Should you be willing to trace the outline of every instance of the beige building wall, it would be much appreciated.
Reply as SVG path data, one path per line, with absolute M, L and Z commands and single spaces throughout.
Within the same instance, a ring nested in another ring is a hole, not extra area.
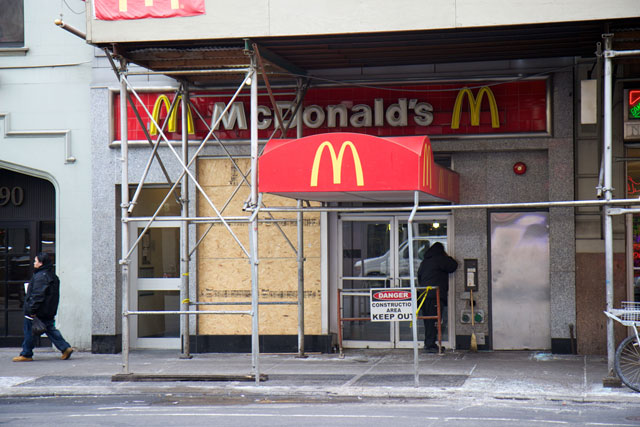
M 251 276 L 249 260 L 233 237 L 222 223 L 213 226 L 199 247 L 197 253 L 197 293 L 199 302 L 251 302 Z M 296 303 L 298 296 L 298 274 L 297 255 L 292 245 L 297 248 L 297 225 L 295 213 L 279 214 L 274 217 L 285 221 L 276 223 L 260 222 L 258 231 L 259 275 L 259 302 L 275 302 L 284 301 Z M 223 213 L 224 217 L 248 216 L 241 208 L 249 196 L 250 188 L 244 183 L 232 198 L 234 191 L 242 181 L 242 176 L 229 159 L 198 159 L 197 170 L 200 184 L 219 211 L 230 200 Z M 320 214 L 306 214 L 304 219 L 305 291 L 305 334 L 316 335 L 321 334 L 320 218 Z M 261 305 L 259 309 L 260 335 L 296 335 L 298 330 L 297 304 L 284 305 Z M 251 318 L 247 315 L 209 315 L 198 317 L 198 335 L 251 335 Z M 245 248 L 249 251 L 249 226 L 246 222 L 229 224 L 231 228 Z M 263 201 L 266 206 L 294 206 L 296 201 L 281 197 L 265 195 Z M 217 215 L 200 193 L 197 200 L 197 216 L 213 216 Z M 200 310 L 249 310 L 251 306 L 223 305 L 219 306 L 200 306 Z M 250 159 L 236 159 L 239 168 L 246 174 L 250 167 Z M 197 228 L 197 240 L 209 229 L 209 224 L 199 224 Z M 267 213 L 259 215 L 260 220 L 270 218 Z M 291 244 L 283 237 L 284 232 Z
M 536 2 L 525 0 L 483 0 L 398 0 L 394 1 L 382 0 L 353 1 L 327 0 L 316 2 L 301 2 L 293 0 L 205 0 L 205 14 L 184 18 L 148 19 L 112 21 L 93 20 L 93 1 L 86 3 L 92 7 L 87 15 L 87 40 L 92 43 L 164 40 L 215 39 L 254 37 L 277 37 L 303 35 L 336 34 L 350 34 L 376 32 L 452 29 L 509 25 L 517 25 L 624 18 L 640 14 L 636 0 L 617 0 L 613 2 L 603 2 L 596 0 L 572 0 Z

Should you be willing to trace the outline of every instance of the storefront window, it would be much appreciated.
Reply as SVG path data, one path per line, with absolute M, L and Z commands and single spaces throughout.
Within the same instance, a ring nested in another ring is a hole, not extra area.
M 148 188 L 143 188 L 137 200 L 131 215 L 135 217 L 149 217 L 154 214 L 168 193 L 169 188 L 163 187 L 152 187 Z M 180 216 L 181 212 L 181 206 L 177 199 L 180 195 L 180 187 L 178 186 L 169 197 L 160 210 L 158 216 Z M 130 188 L 130 201 L 134 198 L 135 188 Z
M 634 301 L 640 301 L 640 214 L 633 214 L 633 228 L 632 232 L 633 246 L 633 294 L 632 296 Z M 631 158 L 638 158 L 638 161 L 627 161 L 627 198 L 640 197 L 640 149 L 627 149 L 627 156 Z
M 24 46 L 24 7 L 23 0 L 0 0 L 0 48 L 5 48 L 20 47 Z

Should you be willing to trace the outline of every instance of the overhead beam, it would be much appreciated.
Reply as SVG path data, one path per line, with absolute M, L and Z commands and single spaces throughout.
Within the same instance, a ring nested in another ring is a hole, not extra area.
M 254 42 L 250 39 L 244 39 L 245 45 L 245 51 L 249 53 L 254 53 L 253 45 L 255 44 L 259 49 L 260 56 L 264 59 L 273 64 L 283 69 L 284 70 L 296 75 L 303 76 L 307 75 L 307 71 L 299 67 L 287 60 L 283 58 L 266 48 Z

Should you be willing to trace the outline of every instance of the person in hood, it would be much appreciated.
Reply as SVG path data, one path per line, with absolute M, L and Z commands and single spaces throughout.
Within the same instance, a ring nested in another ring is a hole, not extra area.
M 59 279 L 53 270 L 53 265 L 49 254 L 41 252 L 34 258 L 34 273 L 28 286 L 24 306 L 24 321 L 23 326 L 24 338 L 20 355 L 13 358 L 13 362 L 23 362 L 32 361 L 34 342 L 32 330 L 32 322 L 34 317 L 38 317 L 46 327 L 46 333 L 51 341 L 62 353 L 61 360 L 68 360 L 74 350 L 55 326 L 55 319 L 59 302 Z
M 446 253 L 441 242 L 436 242 L 425 252 L 424 257 L 418 269 L 418 282 L 421 287 L 436 286 L 440 289 L 440 299 L 441 307 L 447 306 L 447 300 L 449 285 L 449 274 L 454 272 L 458 266 L 457 261 Z M 436 344 L 437 334 L 437 324 L 435 319 L 423 319 L 425 330 L 425 351 L 430 352 L 437 352 L 438 348 Z M 427 294 L 421 309 L 422 316 L 437 316 L 437 295 L 435 290 L 430 290 Z

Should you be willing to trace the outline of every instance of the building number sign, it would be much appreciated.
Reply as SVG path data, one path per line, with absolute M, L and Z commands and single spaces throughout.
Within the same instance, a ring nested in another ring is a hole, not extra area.
M 19 206 L 23 204 L 24 198 L 24 191 L 22 187 L 16 187 L 10 188 L 3 185 L 0 189 L 0 207 L 6 206 L 10 204 L 14 206 Z

